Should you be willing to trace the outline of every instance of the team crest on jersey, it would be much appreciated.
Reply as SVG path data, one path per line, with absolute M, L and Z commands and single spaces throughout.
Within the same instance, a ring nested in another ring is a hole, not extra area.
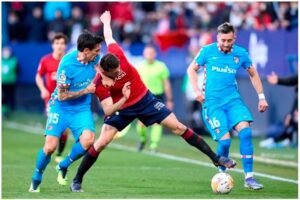
M 59 76 L 59 82 L 61 83 L 65 83 L 66 79 L 65 71 L 62 71 L 61 75 L 60 73 Z
M 216 128 L 215 131 L 218 135 L 220 133 L 220 129 Z
M 233 58 L 235 63 L 238 64 L 239 62 L 239 58 L 237 57 L 235 57 Z

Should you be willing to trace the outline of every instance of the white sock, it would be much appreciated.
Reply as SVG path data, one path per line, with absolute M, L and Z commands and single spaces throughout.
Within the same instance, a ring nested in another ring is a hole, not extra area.
M 253 172 L 247 172 L 245 175 L 245 179 L 247 179 L 251 177 L 253 177 Z

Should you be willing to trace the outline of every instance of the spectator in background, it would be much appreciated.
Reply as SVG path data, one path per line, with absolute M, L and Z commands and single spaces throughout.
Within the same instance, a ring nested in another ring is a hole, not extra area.
M 290 30 L 293 28 L 298 27 L 298 3 L 296 2 L 280 2 L 279 5 L 279 14 L 280 22 L 282 27 L 288 30 Z
M 295 146 L 297 146 L 298 142 L 298 74 L 295 75 L 290 77 L 284 78 L 279 78 L 277 74 L 273 72 L 267 77 L 268 82 L 273 85 L 295 86 L 295 96 L 292 108 L 290 112 L 285 116 L 284 121 L 284 128 L 283 132 L 278 135 L 273 136 L 275 137 L 270 137 L 260 142 L 260 147 L 271 148 L 281 147 L 285 147 L 290 145 Z
M 67 31 L 66 24 L 65 20 L 62 17 L 62 11 L 60 10 L 56 10 L 55 13 L 55 19 L 50 22 L 48 26 L 48 39 L 51 40 L 54 36 L 57 33 L 61 33 L 59 32 L 66 34 Z
M 2 50 L 2 64 L 1 62 L 2 68 L 2 114 L 4 114 L 4 117 L 8 117 L 10 113 L 11 112 L 15 110 L 15 95 L 16 83 L 18 76 L 18 62 L 16 57 L 12 55 L 12 51 L 11 51 L 10 47 L 4 47 Z
M 61 11 L 61 18 L 65 20 L 69 18 L 71 15 L 71 3 L 69 2 L 46 2 L 44 6 L 44 14 L 45 20 L 49 22 L 55 20 L 56 18 L 56 11 L 59 10 Z
M 20 17 L 16 11 L 12 10 L 10 10 L 8 16 L 8 28 L 9 36 L 11 41 L 21 41 L 25 40 L 26 36 L 26 31 L 25 33 L 24 25 L 20 19 Z
M 83 13 L 81 8 L 77 6 L 76 6 L 72 8 L 72 14 L 71 18 L 67 21 L 68 30 L 70 37 L 70 41 L 72 45 L 76 45 L 78 36 L 79 36 L 84 29 L 87 29 L 88 25 L 88 23 L 86 19 L 84 18 Z
M 34 7 L 32 10 L 32 11 L 26 19 L 26 22 L 25 22 L 27 29 L 27 40 L 31 41 L 40 42 L 46 41 L 47 39 L 46 35 L 47 31 L 47 26 L 46 22 L 43 17 L 43 12 L 41 7 Z
M 8 45 L 9 41 L 9 39 L 8 24 L 7 20 L 2 20 L 2 45 L 4 46 Z M 2 14 L 2 19 L 8 19 L 8 8 L 7 4 L 4 4 L 3 2 L 2 7 L 2 11 L 1 16 Z

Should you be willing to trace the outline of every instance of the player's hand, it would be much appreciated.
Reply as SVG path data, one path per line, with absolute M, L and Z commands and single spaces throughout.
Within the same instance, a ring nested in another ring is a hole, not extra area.
M 111 16 L 110 11 L 108 11 L 106 10 L 100 17 L 100 19 L 103 24 L 106 23 L 110 23 L 111 21 Z
M 95 93 L 96 88 L 96 84 L 92 82 L 92 83 L 89 84 L 85 89 L 85 93 L 87 94 L 91 93 Z
M 50 96 L 50 94 L 48 90 L 46 89 L 45 89 L 41 91 L 41 98 L 44 99 L 51 97 Z
M 131 89 L 130 88 L 131 82 L 126 82 L 123 87 L 122 89 L 122 93 L 123 95 L 126 99 L 126 101 L 129 97 L 131 93 Z
M 271 73 L 271 74 L 267 76 L 267 80 L 269 83 L 274 85 L 278 83 L 278 77 L 276 73 L 274 72 Z
M 267 107 L 268 109 L 268 104 L 266 100 L 265 99 L 261 99 L 260 101 L 259 99 L 258 110 L 259 112 L 263 112 L 266 111 Z
M 196 101 L 201 102 L 199 103 L 203 103 L 205 99 L 205 98 L 202 92 L 198 91 L 195 93 L 196 97 Z

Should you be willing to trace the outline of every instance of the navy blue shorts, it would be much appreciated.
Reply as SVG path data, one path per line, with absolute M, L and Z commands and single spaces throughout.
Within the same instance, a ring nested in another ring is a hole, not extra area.
M 149 91 L 148 91 L 144 97 L 139 101 L 133 105 L 129 107 L 122 110 L 118 111 L 112 115 L 106 118 L 105 117 L 104 123 L 110 125 L 114 127 L 119 131 L 121 131 L 136 118 L 140 120 L 146 127 L 155 123 L 161 123 L 171 112 L 165 105 L 162 101 L 158 99 Z

